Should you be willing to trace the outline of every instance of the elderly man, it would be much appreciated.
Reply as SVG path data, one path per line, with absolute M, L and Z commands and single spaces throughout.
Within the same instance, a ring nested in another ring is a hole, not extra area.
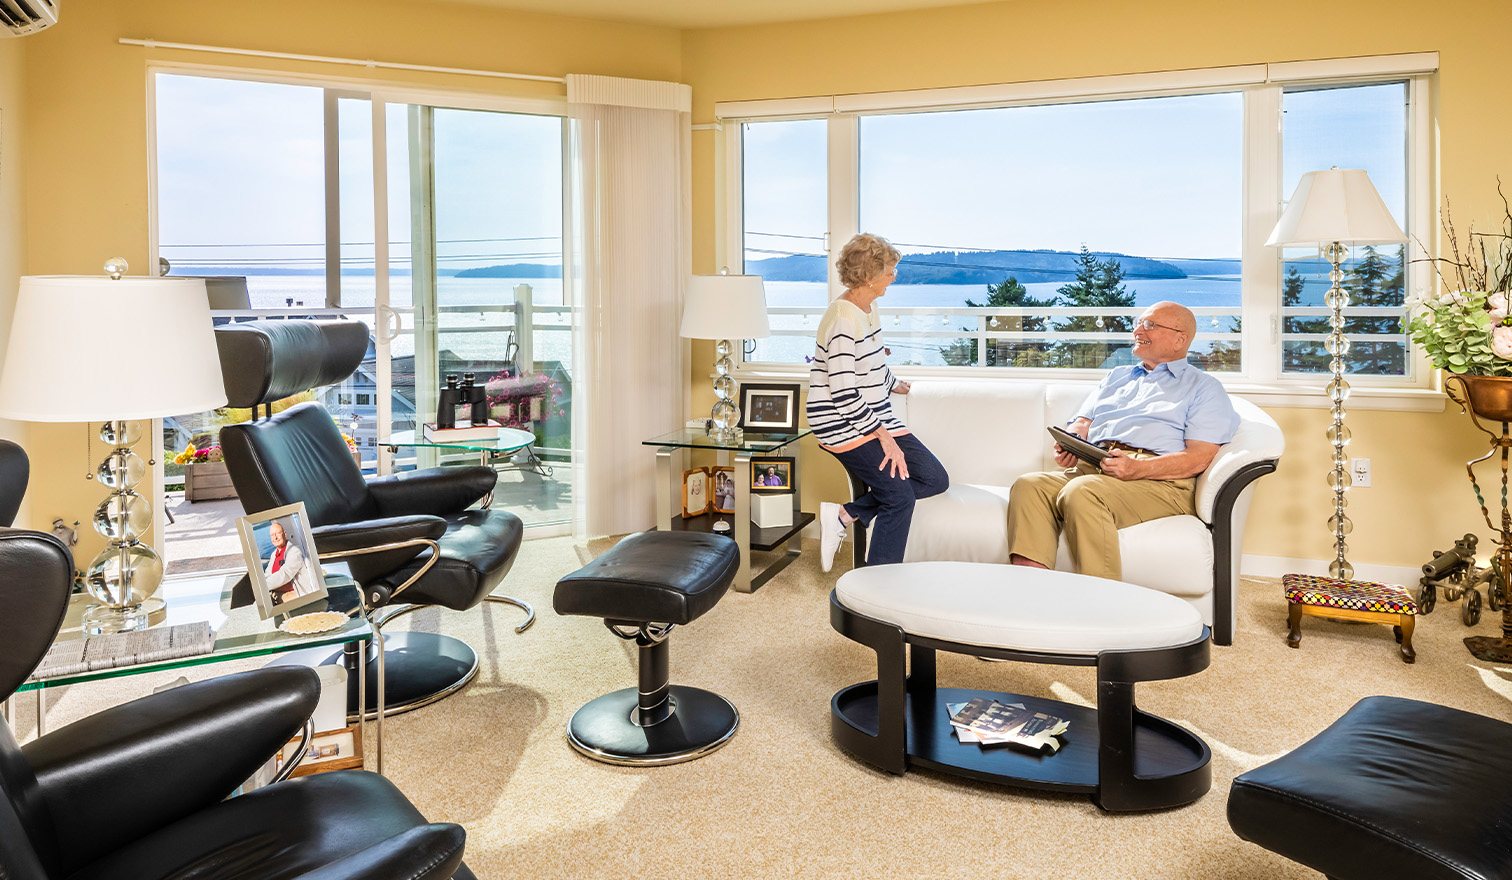
M 265 573 L 273 605 L 282 604 L 318 591 L 320 587 L 299 545 L 290 540 L 284 524 L 276 520 L 270 525 L 269 536 L 274 548 Z
M 1240 421 L 1221 383 L 1185 361 L 1197 327 L 1192 312 L 1178 303 L 1160 302 L 1146 309 L 1133 330 L 1133 353 L 1140 363 L 1113 368 L 1079 409 L 1067 429 L 1110 451 L 1098 470 L 1056 445 L 1056 461 L 1065 471 L 1024 474 L 1011 487 L 1007 532 L 1011 563 L 1047 569 L 1055 564 L 1059 535 L 1064 531 L 1077 572 L 1117 580 L 1122 576 L 1117 530 L 1161 517 L 1195 513 L 1195 478 L 1209 466 L 1221 445 L 1231 440 Z

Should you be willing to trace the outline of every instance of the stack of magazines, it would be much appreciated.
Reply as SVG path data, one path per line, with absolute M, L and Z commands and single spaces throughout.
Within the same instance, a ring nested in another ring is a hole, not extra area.
M 985 698 L 976 698 L 966 703 L 948 703 L 946 707 L 955 736 L 961 743 L 974 743 L 984 746 L 1003 744 L 1020 746 L 1033 750 L 1049 749 L 1052 753 L 1058 750 L 1061 744 L 1056 738 L 1068 730 L 1070 721 L 1058 717 L 1031 711 L 1021 704 L 1007 704 Z
M 32 675 L 33 679 L 53 678 L 110 668 L 158 662 L 209 653 L 214 649 L 215 639 L 209 623 L 203 621 L 163 627 L 60 641 L 52 646 Z

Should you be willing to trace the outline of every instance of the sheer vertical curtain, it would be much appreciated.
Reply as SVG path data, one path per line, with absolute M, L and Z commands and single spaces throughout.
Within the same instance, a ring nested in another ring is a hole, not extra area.
M 678 336 L 686 280 L 691 270 L 691 88 L 680 84 L 572 74 L 567 79 L 570 125 L 569 211 L 573 255 L 568 269 L 575 313 L 573 406 L 575 534 L 586 537 L 624 533 L 652 527 L 654 518 L 655 467 L 653 451 L 640 441 L 679 428 L 687 418 L 689 402 L 688 344 Z

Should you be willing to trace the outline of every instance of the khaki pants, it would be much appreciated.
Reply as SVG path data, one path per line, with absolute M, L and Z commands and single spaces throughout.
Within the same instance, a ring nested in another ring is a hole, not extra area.
M 1080 461 L 1077 466 L 1062 472 L 1042 472 L 1020 475 L 1011 488 L 1007 521 L 1008 551 L 1054 568 L 1060 532 L 1064 530 L 1073 562 L 1078 573 L 1117 580 L 1121 580 L 1121 560 L 1117 530 L 1142 522 L 1175 515 L 1195 515 L 1195 478 L 1168 481 L 1148 480 L 1122 481 L 1109 476 Z

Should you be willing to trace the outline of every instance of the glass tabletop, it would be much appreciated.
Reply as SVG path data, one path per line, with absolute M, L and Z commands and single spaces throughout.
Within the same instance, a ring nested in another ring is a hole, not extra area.
M 793 433 L 769 433 L 745 431 L 740 441 L 721 441 L 710 435 L 702 428 L 689 428 L 685 427 L 643 442 L 643 445 L 680 448 L 705 448 L 736 451 L 769 452 L 779 449 L 812 433 L 811 429 L 802 429 Z
M 165 602 L 165 609 L 152 619 L 151 628 L 206 621 L 214 632 L 214 646 L 210 652 L 162 661 L 87 671 L 38 679 L 29 679 L 18 688 L 17 693 L 43 688 L 171 669 L 370 639 L 373 631 L 361 608 L 361 594 L 350 578 L 340 574 L 327 574 L 327 599 L 297 608 L 299 614 L 327 610 L 346 614 L 349 618 L 337 629 L 309 635 L 293 635 L 277 628 L 289 615 L 278 615 L 264 621 L 253 604 L 231 607 L 240 602 L 242 590 L 235 589 L 245 575 L 237 573 L 167 579 L 156 596 Z M 95 600 L 82 592 L 72 597 L 55 643 L 90 637 L 81 628 L 82 613 Z
M 431 440 L 413 431 L 394 432 L 386 441 L 380 441 L 380 445 L 398 447 L 450 449 L 486 452 L 511 453 L 532 445 L 537 441 L 534 433 L 519 429 L 502 427 L 497 429 L 498 433 L 497 437 L 492 438 L 461 440 Z

